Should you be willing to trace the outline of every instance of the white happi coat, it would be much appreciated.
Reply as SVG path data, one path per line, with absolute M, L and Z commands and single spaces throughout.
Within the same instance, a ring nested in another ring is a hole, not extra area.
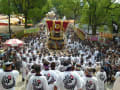
M 113 88 L 113 90 L 120 90 L 120 77 L 118 77 L 114 83 Z
M 98 81 L 96 77 L 86 77 L 84 78 L 85 82 L 85 85 L 83 89 L 84 90 L 99 90 L 99 88 Z
M 15 90 L 16 80 L 19 74 L 19 72 L 15 70 L 11 71 L 8 71 L 0 70 L 0 90 Z
M 106 73 L 107 72 L 99 72 L 101 71 L 97 72 L 96 76 L 98 81 L 99 89 L 100 90 L 105 90 L 105 86 L 104 83 L 107 78 Z
M 56 84 L 59 88 L 59 90 L 70 90 L 68 89 L 73 90 L 77 90 L 82 89 L 83 85 L 82 87 L 82 83 L 79 75 L 75 72 L 74 72 L 64 71 L 66 72 L 61 72 L 60 76 L 57 81 Z
M 48 84 L 45 76 L 37 76 L 35 75 L 31 77 L 27 85 L 27 86 L 26 90 L 50 90 L 48 88 Z

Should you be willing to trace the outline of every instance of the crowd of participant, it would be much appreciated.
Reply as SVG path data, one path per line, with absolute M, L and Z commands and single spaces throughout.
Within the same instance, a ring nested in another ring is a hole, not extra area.
M 19 47 L 11 48 L 13 47 L 8 47 L 5 54 L 1 57 L 0 64 L 1 62 L 0 79 L 0 90 L 15 90 L 15 85 L 16 79 L 19 74 L 19 72 L 22 73 L 22 82 L 26 82 L 26 89 L 24 90 L 105 90 L 105 83 L 113 83 L 120 75 L 120 47 L 111 43 L 110 47 L 109 44 L 107 46 L 98 42 L 94 42 L 87 40 L 82 41 L 77 37 L 72 28 L 71 27 L 67 33 L 67 41 L 65 49 L 60 51 L 53 50 L 49 50 L 47 47 L 47 40 L 46 31 L 41 31 L 35 35 L 29 35 L 29 36 L 22 39 L 25 43 L 26 44 L 22 47 L 17 48 Z

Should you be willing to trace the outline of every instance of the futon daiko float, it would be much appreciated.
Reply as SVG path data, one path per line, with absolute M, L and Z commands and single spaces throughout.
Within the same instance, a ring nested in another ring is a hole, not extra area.
M 66 21 L 58 20 L 46 20 L 47 28 L 48 40 L 47 45 L 48 43 L 48 48 L 51 49 L 56 50 L 60 50 L 64 49 L 65 45 L 65 33 L 69 23 L 66 19 Z

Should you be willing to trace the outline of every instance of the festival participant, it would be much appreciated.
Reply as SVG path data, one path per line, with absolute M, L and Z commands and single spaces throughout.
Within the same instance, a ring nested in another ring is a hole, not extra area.
M 54 90 L 54 86 L 56 85 L 54 85 L 57 80 L 58 76 L 57 78 L 57 73 L 53 71 L 50 70 L 50 63 L 48 61 L 44 61 L 44 69 L 41 73 L 46 77 L 48 84 L 49 88 L 48 86 L 49 89 L 47 90 Z M 54 68 L 53 66 L 52 69 Z
M 28 82 L 26 90 L 49 90 L 48 87 L 48 85 L 47 80 L 45 76 L 42 76 L 41 72 L 41 68 L 38 64 L 35 69 L 35 75 L 32 76 Z
M 115 81 L 113 87 L 113 89 L 111 90 L 119 90 L 120 88 L 120 77 L 118 77 Z
M 99 90 L 105 90 L 105 80 L 107 79 L 106 75 L 106 71 L 105 73 L 103 66 L 101 69 L 101 70 L 96 73 L 97 81 L 98 79 Z
M 98 82 L 97 78 L 92 75 L 92 69 L 90 68 L 86 68 L 85 72 L 85 76 L 86 75 L 84 79 L 85 81 L 85 85 L 83 89 L 84 90 L 99 90 Z
M 101 63 L 100 62 L 96 62 L 95 67 L 97 73 L 101 68 Z
M 51 70 L 49 71 L 54 72 L 58 75 L 60 74 L 60 70 L 59 72 L 56 68 L 56 63 L 54 62 L 52 62 L 50 66 L 51 66 Z
M 15 70 L 12 69 L 13 62 L 12 61 L 8 61 L 8 60 L 4 62 L 5 68 L 5 70 L 0 70 L 0 80 L 1 84 L 0 82 L 1 86 L 0 84 L 0 90 L 15 90 L 16 80 L 19 75 L 19 72 Z
M 117 73 L 116 71 L 115 78 L 116 80 L 119 76 L 120 78 L 120 65 L 119 67 L 119 71 Z
M 109 62 L 105 62 L 104 69 L 106 73 L 107 77 L 107 81 L 108 83 L 111 79 L 112 74 L 112 70 L 111 66 Z
M 22 81 L 24 82 L 26 78 L 28 69 L 27 65 L 26 58 L 23 58 L 21 71 L 22 73 Z
M 85 73 L 84 72 L 81 68 L 81 65 L 80 64 L 76 64 L 76 70 L 75 70 L 80 76 L 81 77 L 85 77 Z
M 60 64 L 60 57 L 56 56 L 54 58 L 56 66 L 56 70 L 57 68 Z
M 56 89 L 59 90 L 59 89 L 62 90 L 70 90 L 68 89 L 75 90 L 82 90 L 82 83 L 80 79 L 80 76 L 76 73 L 72 71 L 72 67 L 71 60 L 66 60 L 63 62 L 64 68 L 65 66 L 65 71 L 63 72 L 61 72 L 60 76 L 57 81 L 56 83 L 57 84 L 55 85 L 60 87 Z
M 56 71 L 56 66 L 55 62 L 53 62 L 50 64 L 51 70 L 49 71 L 51 75 L 51 83 L 49 85 L 49 90 L 53 90 L 59 86 L 57 86 L 55 85 L 59 77 L 60 73 L 57 69 Z M 49 78 L 49 80 L 50 80 L 50 79 Z
M 28 81 L 34 74 L 35 76 L 35 71 L 36 65 L 32 65 L 31 70 L 28 74 L 26 78 L 26 83 L 28 83 Z
M 3 63 L 3 62 L 4 61 L 0 60 L 0 70 L 4 70 L 2 69 Z
M 82 85 L 82 89 L 84 87 L 85 83 L 84 81 L 85 75 L 84 71 L 82 69 L 80 64 L 76 64 L 75 66 L 75 70 L 73 72 L 77 73 L 78 74 L 79 74 Z

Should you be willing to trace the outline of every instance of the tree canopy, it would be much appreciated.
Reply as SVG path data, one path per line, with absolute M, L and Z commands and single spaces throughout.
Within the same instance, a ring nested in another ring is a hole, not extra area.
M 12 15 L 12 13 L 17 14 L 24 14 L 25 20 L 25 27 L 27 27 L 27 23 L 29 19 L 32 19 L 33 23 L 37 23 L 35 22 L 41 21 L 39 20 L 43 18 L 42 17 L 46 14 L 45 13 L 49 11 L 49 8 L 47 8 L 48 6 L 48 0 L 0 0 L 0 13 L 5 14 L 11 13 Z M 10 1 L 10 7 L 9 5 L 8 1 Z
M 119 3 L 115 3 L 116 0 L 81 0 L 10 0 L 10 6 L 9 8 L 8 0 L 0 0 L 0 13 L 5 14 L 13 13 L 18 14 L 24 14 L 25 20 L 25 27 L 27 27 L 27 24 L 28 20 L 32 20 L 33 24 L 35 24 L 41 20 L 46 14 L 46 13 L 54 8 L 57 15 L 61 18 L 66 15 L 67 19 L 73 19 L 77 22 L 75 23 L 86 24 L 87 24 L 92 27 L 92 30 L 93 34 L 97 34 L 96 33 L 97 28 L 103 26 L 103 25 L 107 25 L 112 31 L 113 27 L 113 22 L 117 24 L 119 27 L 120 23 L 120 5 Z
M 96 34 L 97 27 L 101 27 L 102 25 L 106 25 L 112 29 L 112 23 L 113 21 L 117 23 L 119 26 L 120 19 L 119 21 L 120 17 L 120 11 L 119 13 L 120 8 L 120 4 L 114 2 L 117 0 L 103 0 L 105 1 L 101 0 L 62 0 L 64 1 L 58 0 L 52 0 L 53 4 L 53 8 L 54 6 L 57 10 L 57 12 L 62 18 L 64 15 L 69 19 L 73 19 L 77 21 L 77 23 L 83 24 L 87 24 L 92 27 L 92 33 L 95 34 Z
M 105 25 L 110 25 L 110 23 L 111 21 L 110 22 L 111 16 L 111 11 L 112 13 L 114 12 L 110 10 L 112 9 L 110 9 L 112 5 L 115 5 L 114 1 L 112 0 L 113 1 L 109 0 L 103 0 L 105 1 L 99 0 L 87 0 L 85 5 L 84 6 L 82 10 L 82 17 L 80 21 L 84 23 L 89 24 L 92 28 L 93 34 L 96 34 L 96 30 L 98 26 Z

